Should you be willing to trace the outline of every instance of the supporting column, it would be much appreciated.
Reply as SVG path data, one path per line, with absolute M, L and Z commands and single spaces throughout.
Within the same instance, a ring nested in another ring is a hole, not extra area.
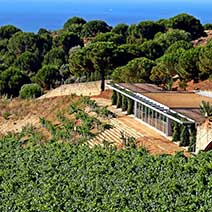
M 157 122 L 158 117 L 158 113 L 159 112 L 155 111 L 155 126 L 156 130 L 158 127 L 158 120 Z
M 143 104 L 139 104 L 141 105 L 141 120 L 143 120 L 144 114 L 144 109 Z
M 172 120 L 170 120 L 167 116 L 166 118 L 166 134 L 167 136 L 171 136 L 172 134 Z
M 134 104 L 134 116 L 137 117 L 137 101 L 135 101 Z

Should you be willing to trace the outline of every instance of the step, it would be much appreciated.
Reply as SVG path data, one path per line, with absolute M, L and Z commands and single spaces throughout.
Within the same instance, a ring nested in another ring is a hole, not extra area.
M 101 138 L 102 142 L 102 145 L 104 140 L 108 142 L 108 143 L 112 143 L 111 138 L 107 137 L 102 134 L 98 136 Z
M 123 131 L 126 135 L 127 133 L 128 138 L 130 136 L 136 137 L 134 138 L 139 138 L 140 136 L 136 133 L 131 130 L 132 129 L 128 129 L 125 127 L 123 127 L 119 125 L 117 125 L 116 128 L 120 130 L 121 131 Z
M 144 137 L 144 135 L 139 132 L 138 133 L 135 129 L 131 128 L 124 124 L 119 121 L 114 121 L 113 119 L 112 123 L 119 128 L 120 128 L 127 131 L 128 133 L 137 137 L 137 138 L 140 137 Z
M 120 144 L 121 144 L 121 140 L 119 134 L 115 134 L 113 130 L 113 132 L 109 131 L 111 132 L 106 132 L 107 136 L 108 137 L 114 142 Z

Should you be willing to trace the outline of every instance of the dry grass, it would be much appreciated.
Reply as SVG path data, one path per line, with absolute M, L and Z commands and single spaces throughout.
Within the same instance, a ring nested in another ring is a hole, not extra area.
M 1 134 L 5 134 L 9 132 L 19 132 L 25 126 L 33 125 L 34 126 L 39 128 L 40 126 L 39 120 L 41 116 L 42 117 L 49 120 L 53 122 L 56 121 L 56 115 L 59 111 L 63 111 L 63 113 L 66 113 L 69 105 L 79 97 L 61 96 L 63 97 L 57 97 L 45 99 L 37 100 L 25 100 L 15 99 L 6 101 L 1 99 L 0 104 L 0 132 Z M 5 113 L 10 114 L 6 119 L 5 117 Z

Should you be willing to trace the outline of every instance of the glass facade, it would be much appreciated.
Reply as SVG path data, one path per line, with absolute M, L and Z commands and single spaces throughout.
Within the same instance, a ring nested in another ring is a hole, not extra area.
M 168 129 L 169 131 L 169 126 L 168 118 L 162 114 L 151 108 L 142 104 L 142 103 L 137 102 L 137 104 L 135 104 L 136 108 L 135 109 L 135 116 L 139 119 L 140 119 L 145 122 L 162 132 L 167 135 L 169 134 Z

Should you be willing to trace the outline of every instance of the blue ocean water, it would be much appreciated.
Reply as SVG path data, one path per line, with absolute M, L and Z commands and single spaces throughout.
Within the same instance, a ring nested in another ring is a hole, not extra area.
M 31 31 L 35 32 L 42 27 L 51 30 L 60 29 L 68 18 L 75 16 L 79 16 L 84 18 L 87 20 L 91 20 L 96 19 L 105 20 L 108 24 L 113 26 L 119 23 L 126 23 L 128 24 L 137 23 L 144 20 L 157 20 L 163 18 L 168 18 L 177 14 L 186 12 L 200 19 L 202 23 L 212 23 L 212 12 L 211 14 L 212 2 L 205 0 L 200 1 L 194 0 L 153 0 L 141 1 L 135 0 L 107 0 L 109 1 L 101 0 L 93 0 L 89 1 L 83 0 L 34 0 L 29 1 L 25 0 L 0 0 L 0 26 L 8 24 L 13 24 L 25 31 Z

